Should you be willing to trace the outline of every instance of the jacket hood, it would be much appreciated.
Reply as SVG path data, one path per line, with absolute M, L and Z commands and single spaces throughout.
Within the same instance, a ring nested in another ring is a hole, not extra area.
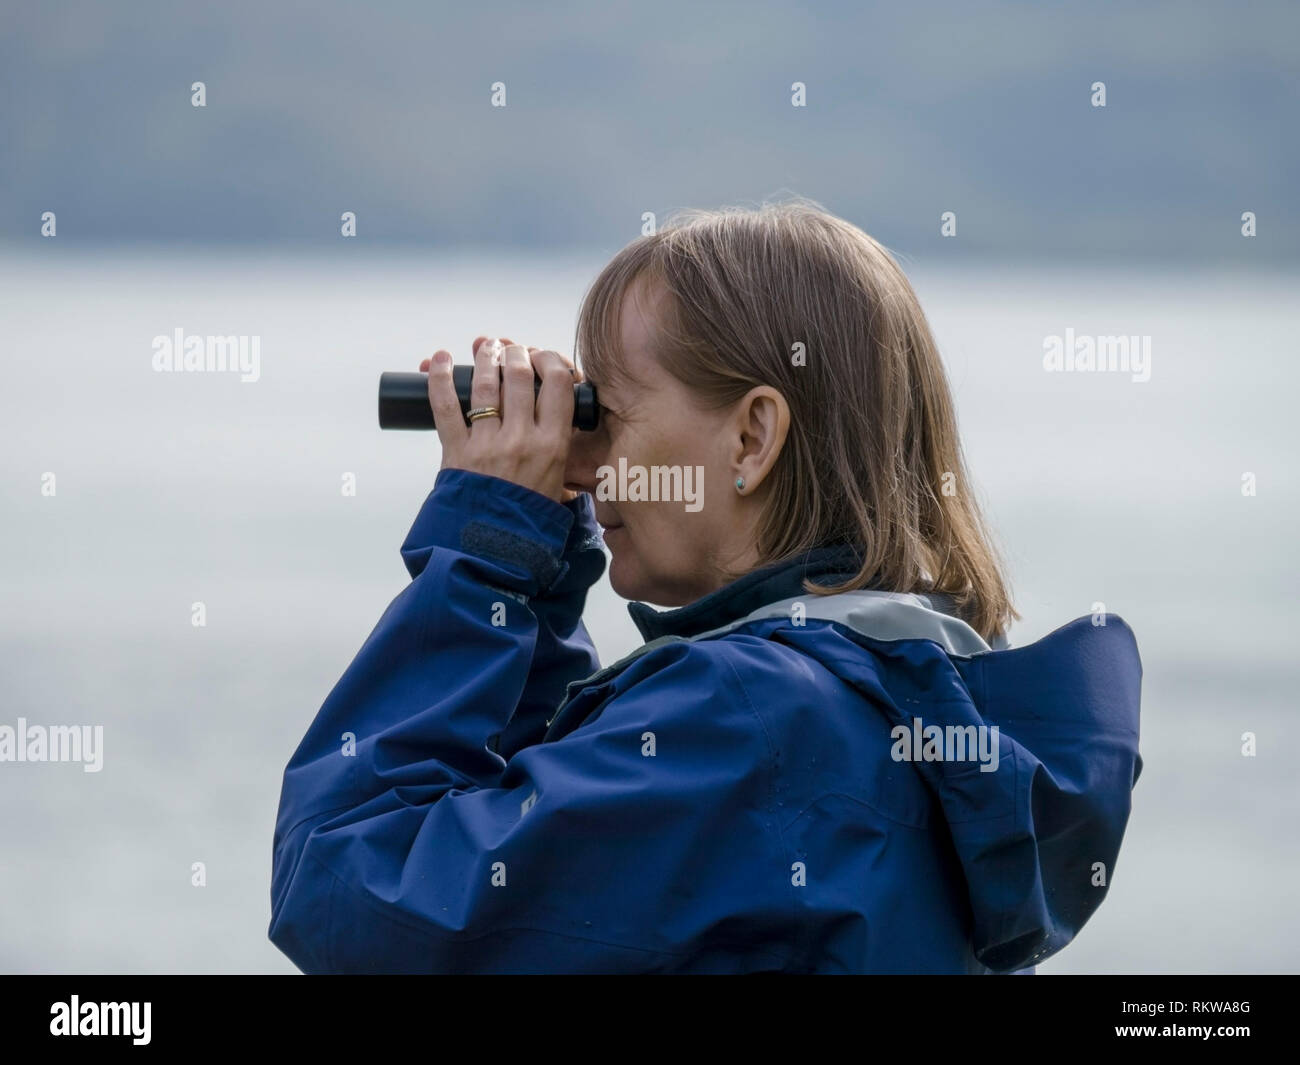
M 1141 665 L 1132 629 L 1117 615 L 1078 618 L 1034 643 L 1015 649 L 992 649 L 974 630 L 924 596 L 865 590 L 830 596 L 807 595 L 770 603 L 727 625 L 692 637 L 699 640 L 758 622 L 762 630 L 747 630 L 796 647 L 862 694 L 885 718 L 897 740 L 895 757 L 911 761 L 938 800 L 964 873 L 972 912 L 975 955 L 981 963 L 999 972 L 1023 968 L 1049 957 L 1070 942 L 1106 896 L 1130 812 L 1132 791 L 1143 766 L 1138 750 Z M 804 624 L 811 617 L 830 622 L 830 626 Z M 955 746 L 965 757 L 943 757 Z

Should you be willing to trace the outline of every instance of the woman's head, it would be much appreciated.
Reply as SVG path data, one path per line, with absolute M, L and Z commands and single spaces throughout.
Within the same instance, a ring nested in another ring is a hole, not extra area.
M 1015 616 L 962 461 L 951 395 L 935 343 L 911 286 L 886 250 L 859 229 L 804 200 L 751 210 L 687 211 L 621 250 L 592 284 L 579 316 L 576 355 L 605 409 L 596 433 L 575 433 L 566 480 L 596 496 L 596 515 L 607 527 L 611 581 L 618 594 L 671 606 L 686 603 L 759 566 L 791 558 L 815 546 L 851 543 L 862 551 L 862 570 L 845 584 L 807 588 L 812 593 L 863 587 L 949 593 L 978 632 L 990 637 Z M 637 497 L 636 468 L 648 471 L 641 489 L 669 484 L 663 469 L 703 477 L 701 506 Z M 622 458 L 630 476 L 614 478 Z

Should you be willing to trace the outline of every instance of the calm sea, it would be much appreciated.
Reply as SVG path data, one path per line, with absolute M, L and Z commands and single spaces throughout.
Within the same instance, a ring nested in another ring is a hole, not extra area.
M 0 526 L 0 723 L 103 724 L 104 770 L 88 774 L 75 764 L 0 764 L 0 971 L 105 972 L 295 971 L 267 939 L 272 830 L 283 766 L 327 693 L 407 577 L 397 551 L 439 465 L 434 434 L 379 432 L 375 417 L 376 377 L 447 346 L 462 360 L 479 332 L 570 351 L 576 307 L 600 257 L 185 253 L 75 254 L 50 245 L 0 256 L 0 443 L 5 521 Z M 1134 626 L 1145 664 L 1142 751 L 1146 763 L 1109 898 L 1076 940 L 1041 972 L 1294 971 L 1300 967 L 1300 789 L 1290 758 L 1300 748 L 1296 528 L 1300 513 L 1296 275 L 1075 270 L 1054 264 L 947 272 L 908 264 L 949 365 L 969 460 L 1010 564 L 1023 620 L 1011 638 L 1025 644 L 1102 603 Z M 183 332 L 260 337 L 260 376 L 154 373 L 152 339 Z M 1122 373 L 1046 373 L 1045 337 L 1073 335 L 1149 337 L 1150 380 Z M 622 603 L 603 582 L 592 595 L 587 620 L 605 662 L 639 643 Z M 191 887 L 193 863 L 205 863 L 207 887 Z M 205 604 L 206 626 L 191 625 L 192 603 Z M 1244 732 L 1256 735 L 1256 756 L 1241 755 Z M 355 475 L 356 496 L 341 493 L 344 474 Z

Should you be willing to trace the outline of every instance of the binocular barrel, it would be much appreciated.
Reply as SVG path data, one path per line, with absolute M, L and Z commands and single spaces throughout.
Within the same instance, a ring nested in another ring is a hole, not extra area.
M 386 372 L 381 374 L 378 397 L 378 416 L 380 429 L 411 430 L 434 430 L 435 424 L 428 396 L 428 376 L 422 373 Z M 598 408 L 594 386 L 586 382 L 574 384 L 574 408 L 573 425 L 580 430 L 594 430 L 598 422 Z M 463 415 L 470 410 L 473 367 L 466 365 L 453 366 L 453 380 Z M 535 395 L 542 385 L 540 379 L 535 377 L 534 389 Z

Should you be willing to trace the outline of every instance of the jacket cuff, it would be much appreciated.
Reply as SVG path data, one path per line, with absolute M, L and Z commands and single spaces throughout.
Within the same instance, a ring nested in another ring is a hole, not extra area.
M 577 516 L 574 510 L 531 489 L 494 476 L 457 469 L 441 469 L 400 551 L 411 577 L 419 577 L 435 548 L 448 550 L 482 559 L 515 577 L 517 590 L 531 596 L 543 594 L 563 579 L 568 568 L 563 558 Z
M 551 594 L 585 593 L 604 573 L 607 561 L 599 525 L 594 518 L 594 504 L 590 495 L 585 493 L 562 505 L 573 515 L 573 522 L 564 547 L 563 559 L 566 564 L 566 571 L 549 590 Z

